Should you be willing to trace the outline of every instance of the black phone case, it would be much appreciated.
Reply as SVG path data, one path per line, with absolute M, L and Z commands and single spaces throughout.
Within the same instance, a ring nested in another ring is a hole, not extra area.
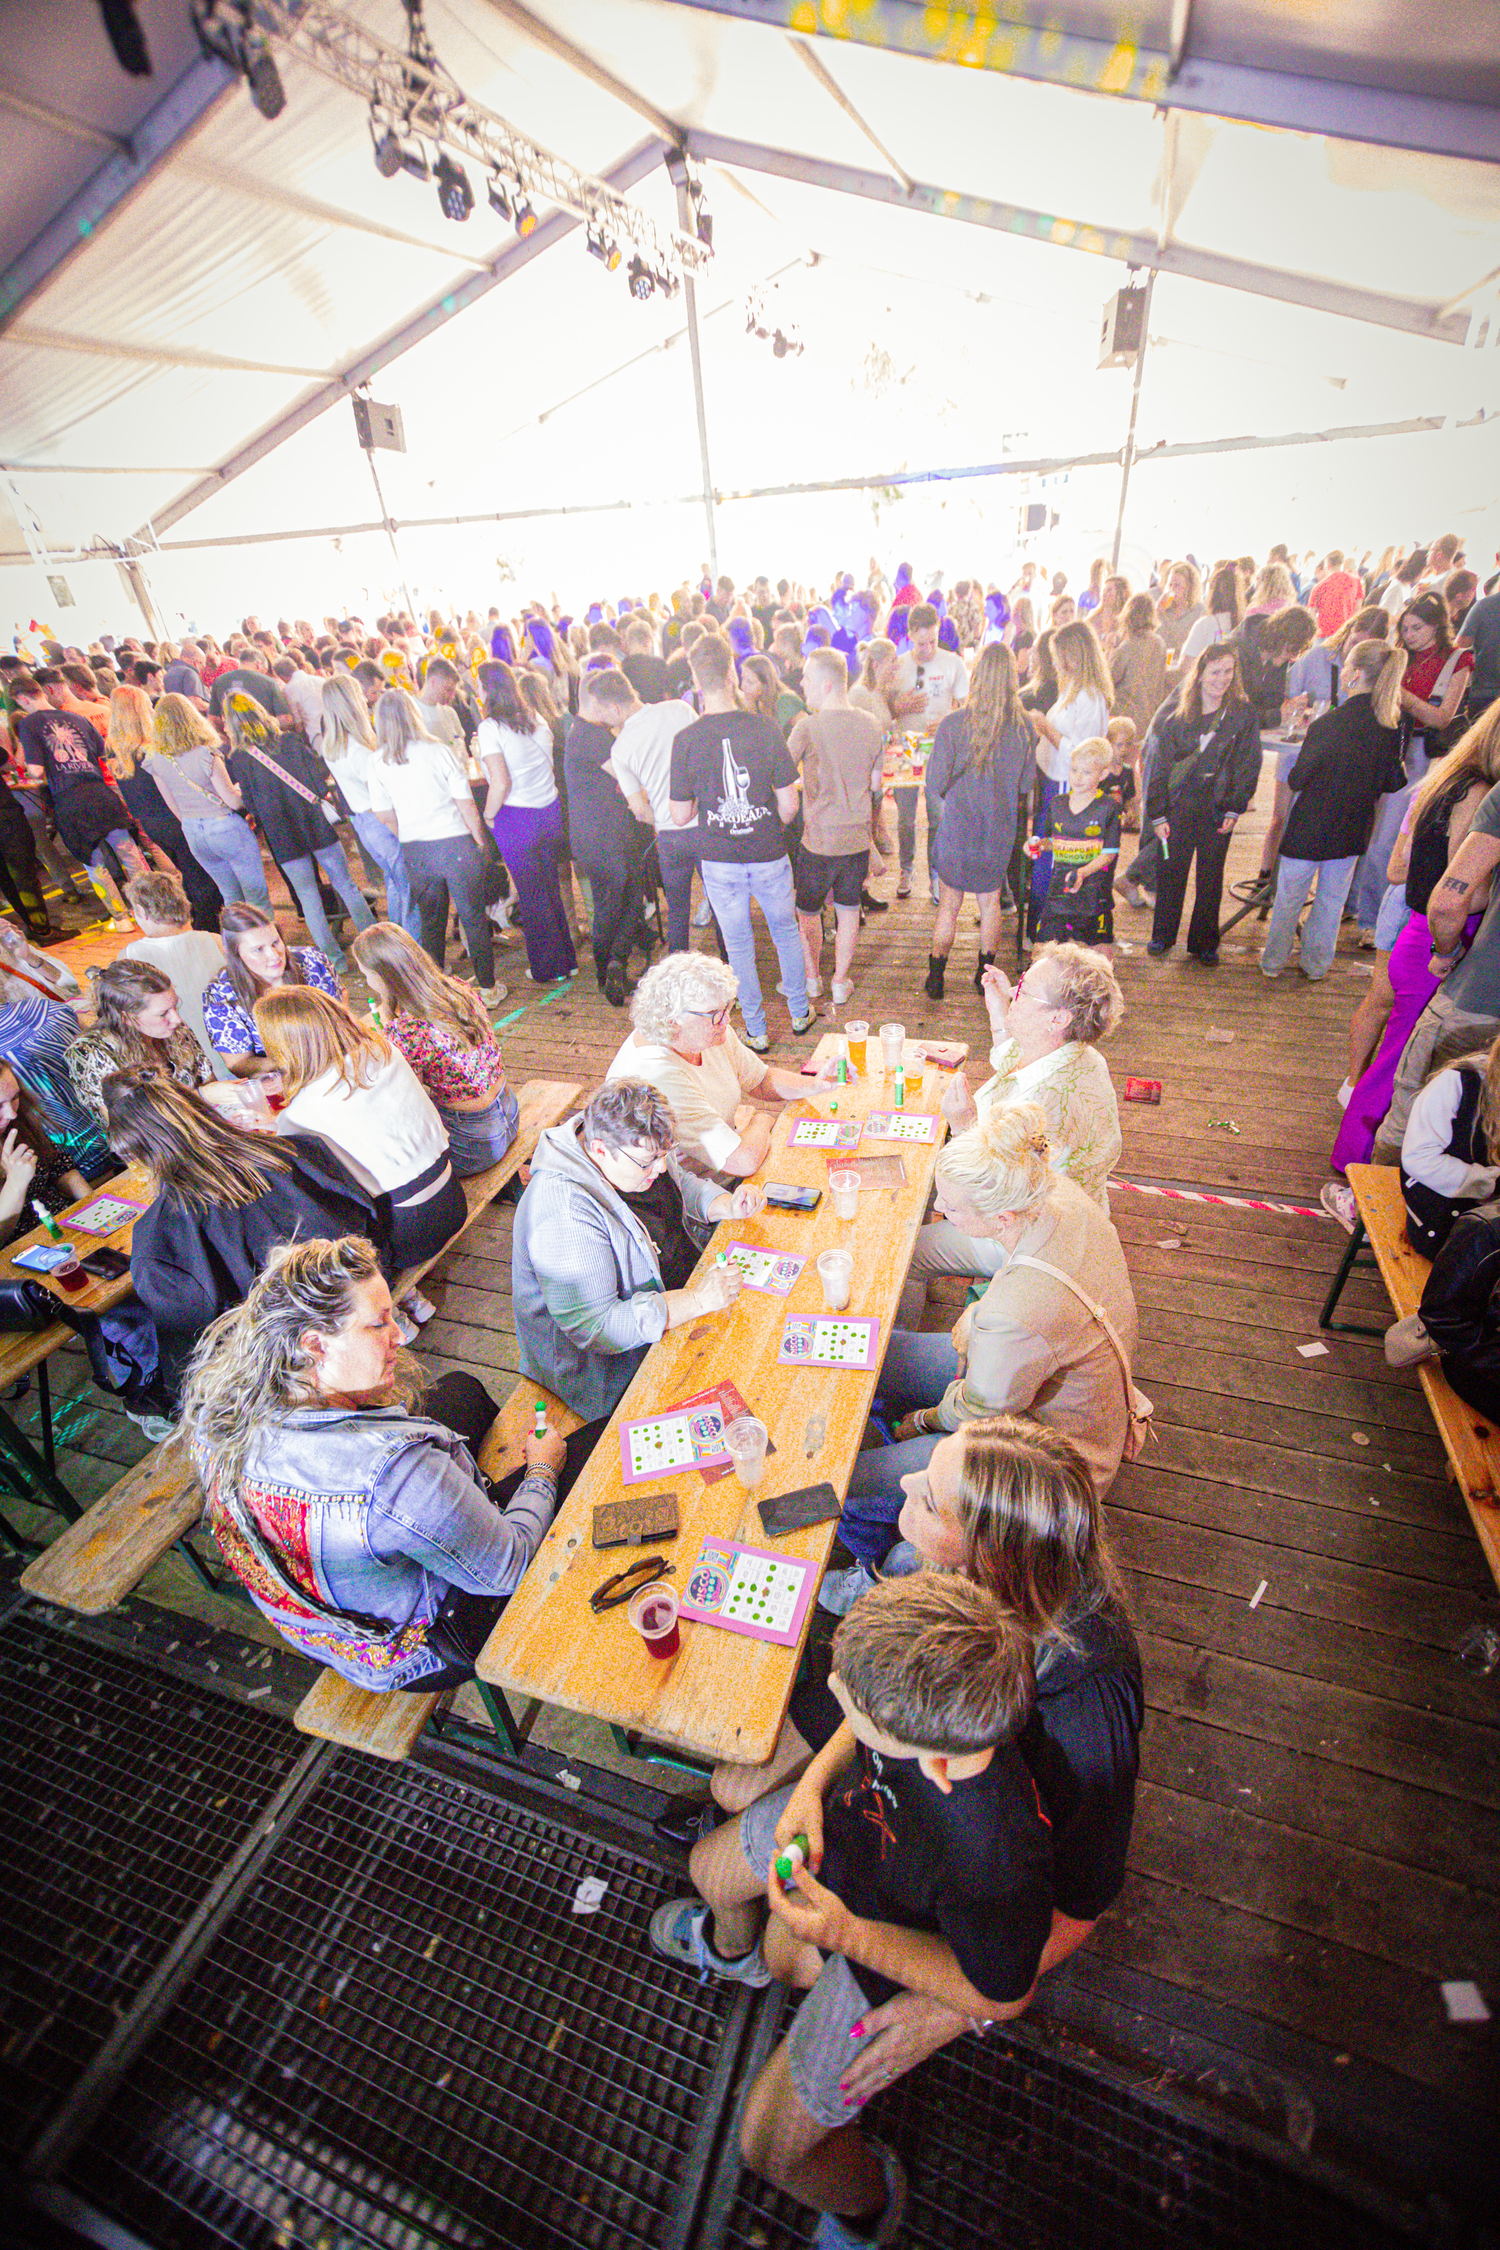
M 764 1532 L 773 1536 L 835 1518 L 841 1513 L 841 1505 L 830 1483 L 822 1482 L 790 1494 L 771 1496 L 758 1504 Z
M 80 1261 L 85 1271 L 95 1278 L 103 1280 L 115 1280 L 123 1278 L 129 1271 L 129 1259 L 122 1253 L 106 1247 L 82 1257 Z

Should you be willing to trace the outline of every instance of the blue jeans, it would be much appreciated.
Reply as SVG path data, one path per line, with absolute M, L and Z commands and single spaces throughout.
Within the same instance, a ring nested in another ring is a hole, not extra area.
M 264 867 L 254 834 L 243 819 L 227 810 L 222 816 L 183 819 L 182 828 L 189 850 L 218 887 L 226 903 L 245 899 L 269 912 L 270 902 Z
M 357 930 L 371 926 L 375 918 L 353 880 L 342 846 L 334 842 L 308 855 L 282 862 L 282 870 L 297 896 L 312 942 L 322 951 L 337 973 L 342 974 L 348 964 L 327 920 L 318 892 L 317 870 L 321 870 L 346 906 Z
M 777 951 L 785 995 L 794 1021 L 800 1021 L 809 1013 L 805 961 L 794 905 L 794 883 L 789 859 L 785 855 L 775 860 L 745 863 L 702 861 L 701 869 L 704 887 L 721 930 L 731 966 L 738 980 L 740 1005 L 747 1034 L 758 1038 L 766 1034 L 766 1016 L 756 965 L 750 906 L 752 898 L 760 904 Z
M 900 1479 L 925 1467 L 941 1436 L 938 1432 L 892 1445 L 861 1450 L 851 1475 L 839 1529 L 839 1537 L 852 1554 L 873 1563 L 881 1562 L 895 1541 L 904 1496 Z M 957 1353 L 947 1332 L 919 1333 L 897 1329 L 892 1331 L 877 1387 L 877 1400 L 893 1422 L 915 1409 L 935 1406 L 958 1374 Z
M 1425 777 L 1430 765 L 1423 738 L 1414 738 L 1404 759 L 1409 785 L 1379 799 L 1371 840 L 1358 866 L 1353 889 L 1353 906 L 1360 930 L 1373 930 L 1387 886 L 1387 867 L 1403 819 L 1415 789 Z
M 1304 975 L 1318 981 L 1329 975 L 1336 950 L 1341 916 L 1357 864 L 1356 856 L 1324 861 L 1290 858 L 1284 855 L 1279 859 L 1276 894 L 1261 957 L 1262 971 L 1278 973 L 1286 968 L 1303 906 L 1316 880 L 1316 899 L 1301 936 L 1300 961 Z
M 367 858 L 379 868 L 384 878 L 388 918 L 420 943 L 420 920 L 413 901 L 398 838 L 375 812 L 366 810 L 350 813 L 351 823 Z

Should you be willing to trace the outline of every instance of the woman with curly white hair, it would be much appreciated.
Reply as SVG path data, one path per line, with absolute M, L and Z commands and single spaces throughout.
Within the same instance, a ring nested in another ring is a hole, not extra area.
M 992 1106 L 973 1129 L 946 1144 L 937 1162 L 936 1210 L 960 1235 L 993 1245 L 997 1262 L 984 1294 L 964 1311 L 951 1334 L 893 1330 L 876 1390 L 897 1442 L 860 1452 L 849 1486 L 839 1533 L 846 1546 L 865 1562 L 880 1563 L 894 1541 L 904 1495 L 902 1479 L 922 1470 L 940 1438 L 976 1417 L 1004 1413 L 1024 1414 L 1063 1433 L 1083 1456 L 1101 1500 L 1115 1480 L 1130 1427 L 1129 1375 L 1137 1344 L 1136 1308 L 1119 1237 L 1095 1200 L 1053 1168 L 1045 1117 L 1035 1102 Z
M 773 1118 L 747 1097 L 785 1102 L 807 1095 L 810 1080 L 770 1066 L 750 1049 L 730 1025 L 739 982 L 729 965 L 706 953 L 680 952 L 667 955 L 642 976 L 631 998 L 632 1029 L 608 1068 L 607 1079 L 643 1079 L 664 1095 L 677 1125 L 679 1152 L 710 1169 L 742 1177 L 756 1173 L 768 1155 Z M 836 1075 L 836 1062 L 828 1061 L 817 1075 L 825 1082 Z

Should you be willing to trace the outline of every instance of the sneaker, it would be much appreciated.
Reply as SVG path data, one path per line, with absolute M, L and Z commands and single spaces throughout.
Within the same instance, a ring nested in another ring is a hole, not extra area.
M 1268 967 L 1263 955 L 1259 963 L 1260 973 L 1268 980 L 1274 980 L 1278 978 L 1285 972 L 1280 968 Z
M 417 1325 L 398 1307 L 393 1307 L 393 1318 L 403 1344 L 409 1346 L 417 1340 L 419 1333 Z
M 763 1055 L 769 1051 L 770 1041 L 767 1033 L 753 1034 L 743 1030 L 739 1035 L 742 1043 L 754 1053 Z
M 903 870 L 899 876 L 896 895 L 898 899 L 904 899 L 910 897 L 912 889 L 911 874 Z
M 420 1325 L 424 1325 L 436 1316 L 437 1309 L 434 1303 L 425 1297 L 420 1290 L 414 1287 L 406 1292 L 400 1301 L 401 1309 Z
M 504 1002 L 508 996 L 508 987 L 502 983 L 498 983 L 488 988 L 480 987 L 480 996 L 486 1007 L 492 1009 Z
M 1340 1109 L 1347 1109 L 1353 1090 L 1353 1082 L 1347 1076 L 1336 1092 L 1335 1099 Z
M 1145 950 L 1148 955 L 1155 957 L 1163 956 L 1170 951 L 1170 947 L 1165 943 L 1152 939 L 1147 942 Z
M 162 1444 L 174 1435 L 176 1423 L 159 1415 L 125 1409 L 126 1415 L 148 1438 L 154 1444 Z
M 806 993 L 809 1000 L 821 997 L 823 988 L 821 977 L 817 975 L 808 975 L 805 980 Z M 775 990 L 784 997 L 791 997 L 790 990 L 783 982 L 778 982 Z
M 695 910 L 692 919 L 692 926 L 697 929 L 705 929 L 711 926 L 713 919 L 712 909 L 707 899 L 703 897 Z
M 855 989 L 853 980 L 840 981 L 835 978 L 830 985 L 830 995 L 835 1006 L 844 1006 L 852 997 Z
M 1321 1207 L 1341 1225 L 1348 1234 L 1353 1234 L 1359 1215 L 1353 1190 L 1345 1183 L 1338 1181 L 1329 1181 L 1321 1188 L 1319 1199 Z
M 885 2250 L 899 2240 L 908 2198 L 906 2171 L 895 2151 L 883 2143 L 868 2138 L 865 2145 L 881 2164 L 886 2188 L 886 2204 L 871 2233 L 869 2221 L 861 2222 L 857 2232 L 854 2223 L 830 2211 L 820 2214 L 812 2239 L 813 2250 L 872 2250 Z
M 1385 1333 L 1384 1350 L 1387 1364 L 1394 1369 L 1406 1368 L 1437 1356 L 1437 1348 L 1419 1314 L 1412 1314 L 1395 1322 Z
M 716 1954 L 706 1936 L 711 1910 L 700 1900 L 693 1896 L 667 1902 L 652 1914 L 648 1928 L 651 1947 L 668 1960 L 696 1971 L 702 1984 L 713 1978 L 761 1989 L 772 1980 L 759 1941 L 747 1955 L 728 1962 Z
M 825 1573 L 817 1598 L 818 1607 L 827 1614 L 837 1617 L 845 1616 L 856 1602 L 874 1587 L 877 1581 L 868 1565 L 861 1561 L 849 1568 Z
M 803 1037 L 817 1026 L 818 1018 L 815 1010 L 810 1006 L 803 1017 L 791 1019 L 791 1029 L 794 1035 Z
M 889 911 L 889 903 L 874 895 L 866 884 L 860 891 L 860 906 L 868 914 L 879 914 Z
M 623 1007 L 627 994 L 624 964 L 618 958 L 612 958 L 607 967 L 604 988 L 606 998 L 613 1007 Z
M 1361 927 L 1358 932 L 1357 941 L 1358 949 L 1370 951 L 1376 950 L 1377 945 L 1376 934 L 1373 928 L 1369 929 Z

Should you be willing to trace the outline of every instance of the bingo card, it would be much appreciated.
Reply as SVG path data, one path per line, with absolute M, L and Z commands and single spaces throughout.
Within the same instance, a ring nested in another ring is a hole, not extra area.
M 778 1362 L 849 1368 L 865 1370 L 876 1368 L 879 1321 L 872 1318 L 850 1318 L 837 1314 L 791 1316 L 787 1321 L 778 1355 Z
M 929 1144 L 936 1138 L 940 1120 L 935 1116 L 923 1112 L 893 1111 L 872 1112 L 865 1122 L 865 1135 L 872 1140 L 889 1140 Z
M 730 1458 L 723 1443 L 724 1417 L 717 1405 L 674 1410 L 661 1415 L 623 1423 L 620 1435 L 624 1483 L 628 1485 L 681 1469 L 697 1468 L 707 1464 L 727 1464 Z
M 82 1209 L 61 1221 L 68 1228 L 105 1237 L 127 1225 L 133 1225 L 147 1207 L 143 1201 L 106 1193 L 96 1197 Z
M 806 1261 L 803 1254 L 780 1252 L 740 1241 L 731 1241 L 726 1246 L 725 1255 L 729 1264 L 741 1271 L 745 1288 L 785 1296 L 790 1294 Z
M 818 1117 L 800 1119 L 793 1126 L 788 1137 L 787 1147 L 815 1147 L 848 1150 L 859 1146 L 861 1126 L 858 1120 L 828 1119 Z
M 809 1606 L 816 1575 L 814 1564 L 725 1540 L 706 1541 L 686 1580 L 680 1601 L 680 1617 L 719 1626 L 751 1637 L 796 1647 Z

